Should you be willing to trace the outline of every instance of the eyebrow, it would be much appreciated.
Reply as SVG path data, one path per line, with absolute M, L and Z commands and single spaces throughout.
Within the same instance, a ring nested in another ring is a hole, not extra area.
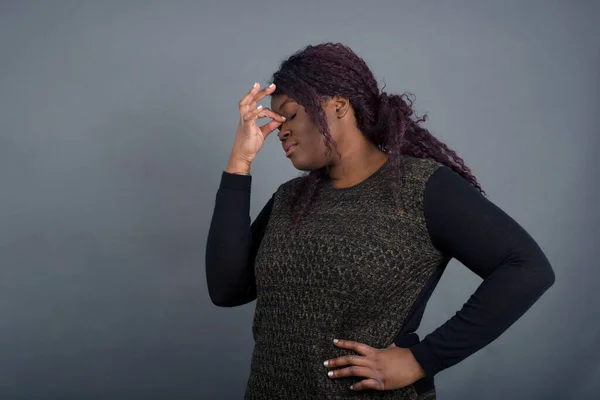
M 296 101 L 290 98 L 286 99 L 278 108 L 280 112 L 283 107 L 283 106 L 290 102 L 296 102 Z

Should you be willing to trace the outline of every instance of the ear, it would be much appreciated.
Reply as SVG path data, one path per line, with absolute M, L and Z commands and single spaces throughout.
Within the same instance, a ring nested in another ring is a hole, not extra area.
M 336 116 L 340 119 L 344 117 L 347 114 L 351 107 L 349 100 L 345 98 L 337 96 L 336 96 L 331 100 L 333 100 L 333 104 L 335 108 L 335 112 Z

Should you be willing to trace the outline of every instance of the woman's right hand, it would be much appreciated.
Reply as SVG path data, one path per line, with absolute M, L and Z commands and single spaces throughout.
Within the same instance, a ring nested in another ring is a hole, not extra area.
M 241 164 L 249 166 L 252 162 L 262 147 L 267 136 L 284 122 L 286 118 L 269 109 L 261 106 L 257 106 L 257 102 L 275 90 L 275 85 L 273 84 L 260 91 L 260 84 L 256 83 L 254 87 L 240 100 L 239 105 L 240 120 L 237 129 L 229 164 Z M 258 119 L 266 117 L 271 118 L 271 121 L 261 126 L 257 124 Z

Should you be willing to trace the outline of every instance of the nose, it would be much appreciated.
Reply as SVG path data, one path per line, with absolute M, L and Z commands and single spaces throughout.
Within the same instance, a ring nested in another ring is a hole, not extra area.
M 285 141 L 290 135 L 290 131 L 286 130 L 286 131 L 278 133 L 278 136 L 281 141 Z

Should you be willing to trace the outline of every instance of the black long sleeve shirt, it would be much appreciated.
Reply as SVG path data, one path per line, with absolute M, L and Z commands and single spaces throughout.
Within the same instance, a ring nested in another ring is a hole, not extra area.
M 443 271 L 433 276 L 430 283 L 420 297 L 395 342 L 400 347 L 409 347 L 429 377 L 459 362 L 493 341 L 523 315 L 554 282 L 555 275 L 546 257 L 534 239 L 514 220 L 485 197 L 468 182 L 449 168 L 440 167 L 427 181 L 424 199 L 424 210 L 427 227 L 432 243 L 449 258 L 455 258 L 484 280 L 455 315 L 420 341 L 414 332 L 418 328 L 427 303 Z M 274 198 L 269 199 L 252 224 L 249 215 L 252 177 L 223 172 L 218 190 L 207 242 L 206 259 L 206 272 L 209 294 L 215 305 L 229 307 L 245 304 L 256 299 L 256 289 L 254 281 L 254 260 L 269 219 Z

